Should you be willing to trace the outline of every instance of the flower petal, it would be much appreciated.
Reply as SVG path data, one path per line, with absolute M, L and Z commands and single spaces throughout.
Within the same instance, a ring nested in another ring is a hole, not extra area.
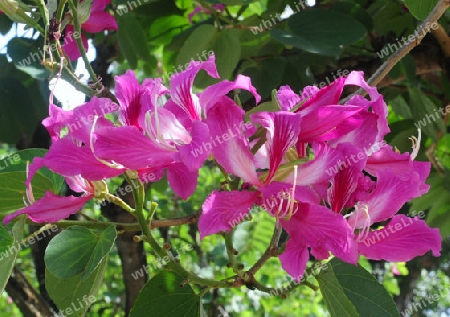
M 225 231 L 229 232 L 232 228 L 232 225 L 242 220 L 247 215 L 254 204 L 259 194 L 258 192 L 244 191 L 239 191 L 223 192 L 213 191 L 205 201 L 202 207 L 202 213 L 199 220 L 198 225 L 201 239 L 209 235 L 218 233 L 221 231 Z
M 188 169 L 184 164 L 180 163 L 176 163 L 171 165 L 167 168 L 167 178 L 170 186 L 176 195 L 180 196 L 181 198 L 185 200 L 194 193 L 197 186 L 198 174 L 198 170 L 190 171 Z
M 227 97 L 210 109 L 207 114 L 207 122 L 210 132 L 212 147 L 212 153 L 220 165 L 224 167 L 226 171 L 239 177 L 245 181 L 255 185 L 260 184 L 253 161 L 253 156 L 249 148 L 249 144 L 247 140 L 243 135 L 241 127 L 244 122 L 244 111 L 230 100 Z M 214 141 L 215 139 L 219 145 Z
M 418 217 L 412 218 L 402 215 L 395 215 L 392 219 L 384 228 L 370 232 L 364 241 L 360 242 L 358 245 L 360 253 L 370 259 L 379 260 L 383 260 L 395 262 L 406 262 L 411 260 L 415 257 L 420 256 L 431 250 L 434 256 L 440 256 L 442 238 L 438 229 L 433 229 L 427 226 L 426 222 Z
M 199 98 L 201 107 L 202 107 L 205 113 L 218 101 L 220 97 L 225 96 L 229 92 L 236 89 L 243 89 L 248 91 L 253 94 L 256 100 L 256 103 L 259 103 L 261 99 L 260 95 L 257 92 L 255 87 L 251 84 L 251 80 L 249 77 L 242 75 L 238 75 L 235 81 L 231 82 L 227 80 L 222 81 L 208 87 L 201 93 Z
M 118 163 L 130 169 L 136 170 L 151 167 L 155 169 L 166 167 L 174 161 L 175 149 L 171 150 L 159 147 L 134 126 L 127 126 L 123 127 L 119 127 L 99 129 L 95 131 L 95 139 L 94 150 L 98 158 Z
M 88 201 L 93 197 L 89 196 L 76 197 L 72 196 L 65 197 L 61 197 L 47 191 L 44 196 L 33 204 L 6 216 L 3 221 L 4 225 L 8 224 L 12 219 L 22 214 L 26 214 L 31 220 L 37 223 L 49 222 L 52 223 L 67 218 L 69 215 L 77 213 L 84 205 Z
M 311 247 L 311 251 L 317 259 L 324 259 L 328 258 L 328 251 L 345 262 L 356 264 L 358 256 L 357 251 L 357 247 L 352 230 L 342 215 L 333 212 L 327 208 L 322 206 L 299 203 L 299 211 L 292 216 L 290 220 L 280 220 L 282 226 L 297 243 Z
M 279 255 L 279 259 L 282 264 L 282 268 L 298 282 L 301 280 L 306 269 L 306 265 L 309 259 L 309 253 L 307 248 L 303 245 L 296 242 L 291 238 L 287 243 L 285 252 L 283 254 Z
M 209 75 L 214 78 L 219 78 L 215 63 L 215 56 L 211 55 L 207 61 L 201 62 L 191 61 L 185 70 L 172 76 L 170 80 L 170 85 L 171 99 L 189 115 L 192 120 L 201 120 L 201 110 L 198 98 L 192 91 L 193 82 L 197 74 L 201 69 L 206 70 Z
M 252 121 L 266 128 L 267 132 L 267 137 L 266 146 L 268 149 L 270 160 L 270 170 L 265 182 L 266 184 L 270 182 L 278 168 L 283 158 L 286 154 L 289 148 L 293 147 L 297 143 L 297 138 L 300 132 L 300 124 L 302 119 L 300 115 L 288 112 L 278 112 L 274 113 L 264 112 L 260 112 L 250 116 Z
M 78 48 L 76 40 L 73 37 L 74 29 L 73 25 L 68 25 L 66 26 L 65 31 L 65 36 L 64 43 L 62 46 L 62 48 L 66 54 L 70 61 L 76 61 L 80 56 L 81 58 L 81 54 Z M 81 39 L 84 47 L 87 52 L 88 49 L 88 42 L 86 37 L 82 34 L 81 35 Z
M 118 26 L 116 21 L 114 17 L 110 13 L 106 12 L 96 12 L 92 11 L 87 21 L 81 26 L 84 31 L 91 33 L 96 33 L 101 32 L 105 30 L 118 30 Z

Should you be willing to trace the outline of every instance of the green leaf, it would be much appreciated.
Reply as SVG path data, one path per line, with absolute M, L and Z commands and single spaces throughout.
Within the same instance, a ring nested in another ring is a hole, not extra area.
M 409 94 L 409 103 L 411 107 L 411 111 L 417 128 L 421 128 L 425 134 L 426 134 L 436 142 L 438 141 L 437 136 L 437 131 L 438 127 L 444 134 L 446 130 L 445 125 L 442 119 L 442 116 L 439 110 L 436 106 L 431 99 L 418 89 L 414 87 L 408 88 Z
M 412 119 L 412 116 L 411 111 L 408 105 L 405 100 L 402 96 L 397 96 L 388 103 L 392 106 L 392 107 L 395 113 L 401 116 L 405 119 Z
M 230 30 L 225 30 L 216 33 L 212 40 L 211 45 L 207 50 L 208 52 L 214 52 L 216 59 L 216 66 L 220 79 L 214 79 L 204 72 L 199 73 L 195 81 L 195 87 L 204 88 L 217 82 L 224 79 L 230 79 L 241 57 L 241 45 L 239 39 L 239 32 L 232 29 Z
M 207 51 L 216 35 L 217 29 L 213 26 L 208 24 L 204 24 L 195 29 L 189 36 L 182 47 L 177 57 L 176 61 L 176 65 L 179 65 L 184 68 L 187 63 L 193 59 L 198 61 L 198 54 L 200 54 L 204 51 Z
M 20 249 L 20 242 L 23 236 L 25 220 L 25 216 L 20 216 L 18 221 L 14 224 L 13 231 L 13 238 L 4 227 L 0 227 L 0 290 L 0 294 L 2 294 L 5 287 L 13 269 L 16 258 L 18 253 Z
M 117 234 L 115 226 L 109 226 L 100 234 L 99 238 L 90 258 L 85 271 L 83 275 L 83 279 L 85 279 L 93 273 L 103 259 L 108 255 L 112 248 L 114 244 Z
M 39 149 L 27 149 L 19 151 L 0 161 L 0 173 L 5 172 L 18 172 L 20 171 L 26 173 L 27 163 L 29 161 L 30 165 L 35 157 L 44 157 L 48 150 L 44 149 Z M 37 173 L 47 178 L 53 182 L 52 192 L 56 194 L 60 191 L 64 183 L 64 177 L 53 172 L 46 168 L 41 168 Z
M 0 214 L 5 214 L 12 210 L 20 209 L 24 208 L 23 198 L 25 194 L 26 189 L 24 184 L 26 180 L 26 176 L 24 172 L 5 172 L 0 174 Z M 52 182 L 46 177 L 40 174 L 36 174 L 32 181 L 33 195 L 36 200 L 42 198 L 47 190 L 51 190 L 53 186 Z
M 41 64 L 41 60 L 43 59 L 44 53 L 42 49 L 42 44 L 37 40 L 29 38 L 25 38 L 15 37 L 8 42 L 8 54 L 11 58 L 16 67 L 22 70 L 27 73 L 31 76 L 35 78 L 42 79 L 47 79 L 51 73 Z
M 140 317 L 144 316 L 151 317 L 201 317 L 201 301 L 199 296 L 195 294 L 190 285 L 179 286 L 184 282 L 184 278 L 175 273 L 163 271 L 154 276 L 142 289 L 137 298 L 135 304 L 130 313 L 130 317 Z
M 408 8 L 409 9 L 411 14 L 419 20 L 425 20 L 425 19 L 436 5 L 438 2 L 438 0 L 405 0 L 405 3 Z
M 120 17 L 116 16 L 119 28 L 118 35 L 119 46 L 124 55 L 132 68 L 136 68 L 138 63 L 138 58 L 148 63 L 156 66 L 156 61 L 154 57 L 150 56 L 147 41 L 146 34 L 137 20 L 132 14 L 126 14 Z
M 332 317 L 341 317 L 343 316 L 356 317 L 400 316 L 395 304 L 392 298 L 382 285 L 368 272 L 360 266 L 355 266 L 344 262 L 334 257 L 329 263 L 329 269 L 321 271 L 317 278 L 322 293 L 327 306 Z
M 72 277 L 80 273 L 84 272 L 96 247 L 97 239 L 96 235 L 87 228 L 79 226 L 73 226 L 63 231 L 50 241 L 45 253 L 45 263 L 47 268 L 55 277 L 62 278 L 67 278 Z
M 311 10 L 301 11 L 288 19 L 288 25 L 291 32 L 282 31 L 276 29 L 271 31 L 271 36 L 285 44 L 291 45 L 309 52 L 325 55 L 338 56 L 342 51 L 341 46 L 351 44 L 363 38 L 366 33 L 366 28 L 356 20 L 350 16 L 336 11 L 321 9 L 309 9 Z
M 102 283 L 103 277 L 105 273 L 108 261 L 108 256 L 99 263 L 99 265 L 91 275 L 86 279 L 82 278 L 82 273 L 69 278 L 60 278 L 54 275 L 47 269 L 46 270 L 45 278 L 46 288 L 51 298 L 64 315 L 65 316 L 85 316 L 85 314 L 90 305 L 95 301 L 95 297 Z

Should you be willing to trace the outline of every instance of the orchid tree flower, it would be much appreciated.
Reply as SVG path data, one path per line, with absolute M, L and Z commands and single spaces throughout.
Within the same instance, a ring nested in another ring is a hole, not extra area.
M 307 88 L 301 96 L 296 95 L 289 87 L 282 87 L 277 95 L 281 111 L 270 113 L 261 112 L 251 115 L 252 122 L 264 128 L 266 132 L 266 141 L 253 157 L 246 139 L 230 139 L 225 147 L 211 151 L 217 161 L 227 172 L 241 177 L 245 182 L 240 189 L 227 192 L 213 192 L 204 203 L 199 223 L 200 238 L 222 231 L 229 232 L 236 223 L 235 219 L 242 219 L 256 204 L 265 209 L 290 236 L 285 252 L 279 257 L 284 269 L 298 282 L 303 275 L 311 253 L 318 260 L 328 258 L 330 253 L 349 263 L 357 264 L 358 253 L 376 259 L 406 261 L 431 249 L 436 256 L 440 253 L 440 238 L 438 230 L 427 227 L 424 221 L 416 219 L 405 224 L 409 229 L 382 242 L 393 252 L 383 253 L 381 247 L 368 246 L 363 242 L 380 233 L 370 228 L 375 224 L 391 219 L 392 225 L 398 227 L 401 222 L 411 218 L 396 214 L 404 203 L 427 192 L 428 187 L 424 182 L 430 167 L 429 163 L 413 162 L 418 150 L 414 149 L 412 154 L 397 154 L 386 146 L 366 152 L 364 147 L 383 142 L 384 135 L 388 133 L 386 104 L 375 88 L 368 86 L 360 72 L 353 72 L 346 78 L 341 78 L 323 89 Z M 223 133 L 239 120 L 243 113 L 236 111 L 226 113 L 215 107 L 215 111 L 207 115 L 215 134 Z M 343 105 L 338 105 L 344 85 L 358 85 L 369 93 L 370 100 L 360 97 L 353 97 Z M 411 241 L 406 242 L 406 235 L 414 231 L 414 235 L 423 234 L 425 238 L 416 249 L 412 248 Z M 308 149 L 314 151 L 314 160 L 308 161 Z M 255 162 L 264 172 L 257 172 L 255 177 Z M 403 243 L 403 251 L 399 252 L 396 243 Z M 351 159 L 352 164 L 342 169 L 343 164 Z M 411 190 L 410 183 L 419 184 Z M 362 158 L 358 155 L 362 150 L 364 154 Z M 414 142 L 420 144 L 419 138 Z
M 106 30 L 118 30 L 118 26 L 113 16 L 109 13 L 104 11 L 106 7 L 110 2 L 110 0 L 93 0 L 89 17 L 84 21 L 82 21 L 81 28 L 84 31 L 90 33 L 97 33 Z M 72 61 L 77 60 L 81 55 L 74 37 L 74 27 L 72 24 L 68 24 L 65 29 L 65 36 L 66 38 L 62 47 L 68 58 Z M 81 39 L 86 52 L 88 49 L 88 42 L 85 35 L 81 34 Z
M 95 97 L 90 101 L 85 103 L 75 108 L 74 110 L 66 111 L 52 104 L 49 109 L 50 116 L 43 120 L 43 124 L 47 129 L 53 141 L 49 150 L 43 158 L 35 157 L 29 169 L 34 169 L 35 165 L 40 167 L 44 166 L 57 173 L 66 177 L 70 177 L 79 175 L 85 179 L 91 181 L 98 181 L 120 175 L 125 171 L 124 167 L 111 161 L 101 160 L 93 154 L 92 147 L 92 131 L 94 126 L 105 128 L 113 126 L 111 122 L 103 116 L 117 110 L 118 106 L 106 98 L 99 98 Z
M 95 129 L 95 155 L 103 159 L 112 160 L 130 169 L 138 170 L 140 176 L 149 172 L 157 172 L 163 169 L 167 170 L 168 180 L 175 193 L 185 199 L 193 193 L 197 184 L 198 170 L 208 157 L 212 147 L 213 137 L 210 133 L 210 127 L 207 116 L 208 110 L 218 103 L 225 102 L 230 106 L 235 106 L 234 101 L 224 95 L 234 89 L 246 89 L 253 93 L 258 102 L 260 98 L 255 89 L 251 84 L 250 79 L 244 76 L 240 76 L 233 82 L 225 80 L 209 87 L 202 94 L 198 95 L 192 92 L 195 77 L 200 70 L 204 70 L 212 77 L 219 77 L 215 64 L 215 56 L 211 55 L 206 62 L 191 62 L 184 71 L 171 77 L 169 90 L 163 86 L 161 79 L 152 80 L 148 79 L 140 86 L 132 71 L 116 78 L 117 84 L 116 88 L 120 107 L 120 119 L 123 126 L 115 127 L 107 127 L 103 129 Z

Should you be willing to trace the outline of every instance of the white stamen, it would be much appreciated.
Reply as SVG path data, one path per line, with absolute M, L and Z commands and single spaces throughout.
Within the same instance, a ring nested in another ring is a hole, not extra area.
M 410 155 L 411 159 L 414 160 L 417 156 L 420 149 L 421 137 L 421 129 L 418 129 L 418 138 L 417 138 L 414 136 L 413 136 L 409 138 L 412 142 L 412 148 L 413 150 Z

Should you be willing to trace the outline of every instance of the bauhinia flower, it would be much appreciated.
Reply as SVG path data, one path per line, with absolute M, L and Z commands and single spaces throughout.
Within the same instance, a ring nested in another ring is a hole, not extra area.
M 118 26 L 113 16 L 109 13 L 104 11 L 106 7 L 110 2 L 110 0 L 93 0 L 88 18 L 84 21 L 82 21 L 81 28 L 83 31 L 91 33 L 97 33 L 106 30 L 118 30 Z M 80 36 L 84 47 L 87 52 L 88 46 L 87 38 L 83 35 L 74 34 L 74 27 L 72 24 L 68 24 L 65 29 L 65 36 L 66 38 L 62 47 L 64 51 L 70 60 L 73 61 L 77 60 L 81 55 L 76 42 L 76 36 Z M 79 2 L 82 6 L 83 1 Z
M 439 255 L 441 239 L 438 230 L 429 228 L 424 221 L 397 214 L 404 203 L 425 193 L 429 189 L 425 182 L 430 169 L 430 163 L 412 161 L 417 154 L 421 138 L 413 138 L 415 147 L 412 153 L 398 154 L 382 142 L 389 129 L 387 123 L 387 107 L 382 97 L 375 88 L 367 85 L 361 72 L 353 72 L 346 78 L 339 78 L 329 86 L 319 90 L 308 86 L 300 97 L 286 86 L 281 88 L 277 95 L 280 111 L 270 113 L 260 112 L 250 116 L 252 123 L 264 129 L 265 133 L 256 133 L 254 137 L 229 140 L 222 146 L 210 151 L 215 159 L 227 172 L 240 177 L 244 182 L 239 190 L 225 191 L 214 191 L 205 201 L 199 222 L 200 238 L 222 231 L 229 232 L 236 223 L 235 219 L 243 219 L 256 204 L 265 209 L 289 235 L 285 251 L 279 257 L 285 270 L 299 282 L 302 277 L 311 254 L 318 260 L 328 259 L 330 253 L 348 263 L 357 264 L 358 254 L 374 259 L 384 259 L 392 261 L 407 261 L 432 249 L 434 256 Z M 243 110 L 217 105 L 207 112 L 211 134 L 216 135 L 223 133 L 243 117 Z M 343 105 L 338 105 L 344 85 L 357 85 L 368 91 L 369 99 L 358 96 L 353 97 Z M 386 227 L 398 230 L 384 240 L 372 243 L 380 234 L 380 226 L 387 221 Z M 419 242 L 406 238 L 411 236 L 424 237 Z M 418 185 L 411 189 L 411 184 Z
M 154 80 L 146 79 L 141 87 L 132 72 L 128 72 L 124 75 L 116 77 L 117 84 L 116 88 L 120 107 L 120 119 L 122 126 L 95 129 L 95 139 L 94 152 L 97 157 L 107 160 L 111 160 L 133 170 L 137 170 L 141 176 L 146 172 L 156 172 L 166 168 L 169 183 L 176 194 L 185 199 L 193 193 L 197 185 L 198 170 L 207 158 L 211 149 L 203 151 L 204 145 L 210 143 L 215 136 L 210 131 L 211 127 L 208 115 L 210 109 L 218 104 L 225 104 L 230 107 L 235 106 L 234 101 L 224 95 L 234 89 L 246 89 L 253 93 L 259 102 L 259 96 L 247 77 L 240 76 L 233 82 L 223 81 L 209 87 L 202 93 L 198 95 L 192 92 L 192 87 L 196 74 L 201 70 L 205 70 L 213 77 L 218 77 L 213 54 L 206 62 L 191 62 L 184 72 L 171 76 L 170 90 L 164 87 L 160 78 Z

